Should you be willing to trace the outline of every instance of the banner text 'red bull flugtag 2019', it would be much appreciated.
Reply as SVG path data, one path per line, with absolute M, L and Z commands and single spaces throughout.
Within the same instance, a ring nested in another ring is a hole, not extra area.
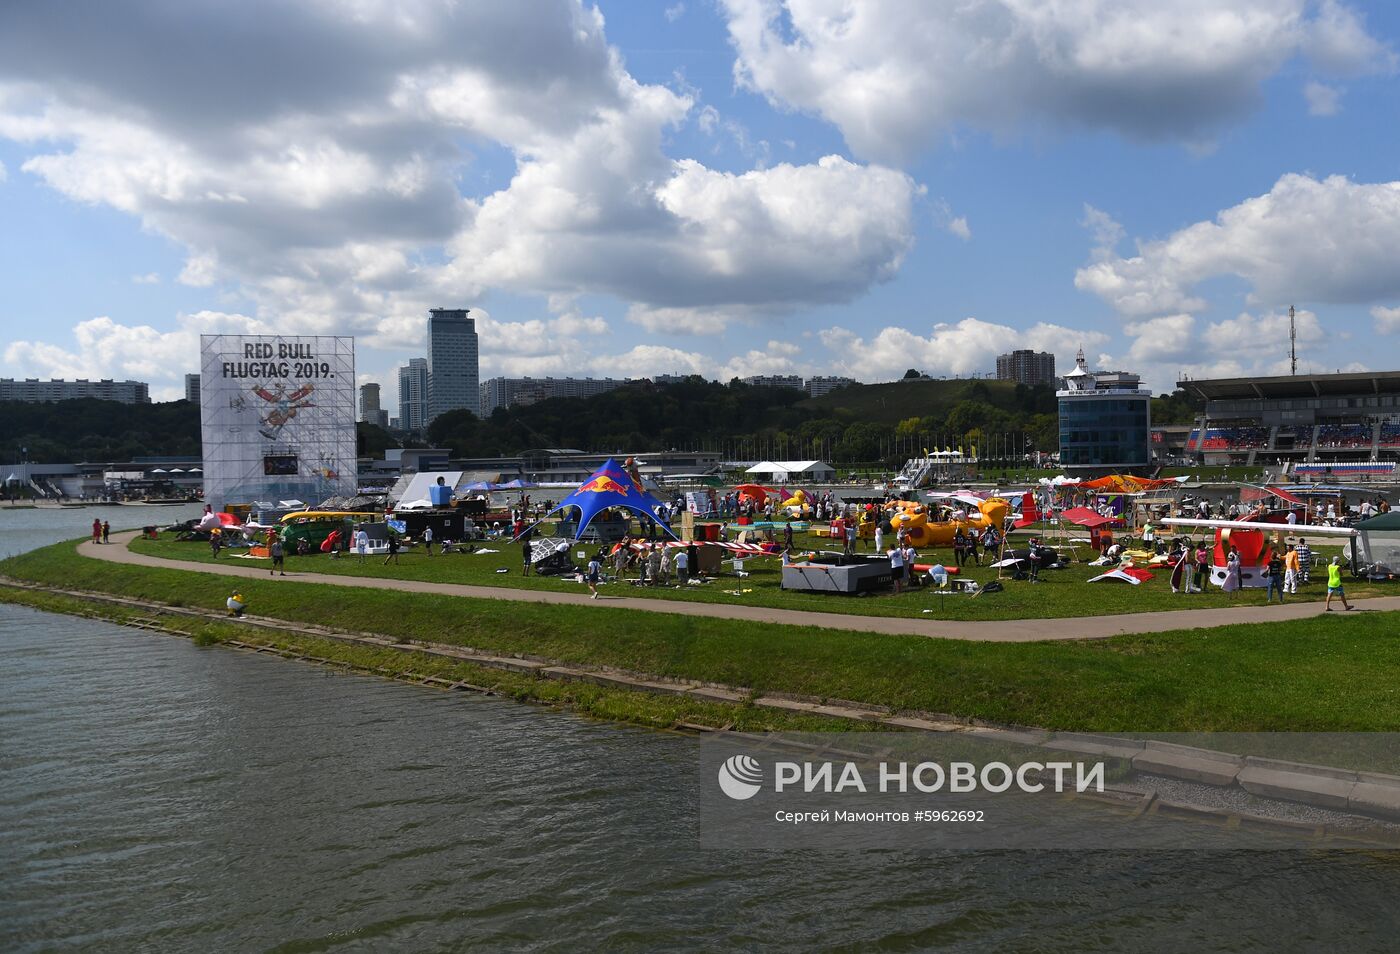
M 354 337 L 201 335 L 201 411 L 205 500 L 216 506 L 294 499 L 314 503 L 333 495 L 353 495 L 356 481 Z

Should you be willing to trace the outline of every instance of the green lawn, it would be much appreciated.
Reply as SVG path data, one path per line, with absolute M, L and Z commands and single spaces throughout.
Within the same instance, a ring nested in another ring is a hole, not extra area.
M 954 620 L 999 620 L 1124 614 L 1159 610 L 1217 607 L 1265 602 L 1264 590 L 1250 590 L 1231 596 L 1211 587 L 1206 594 L 1173 595 L 1167 570 L 1139 586 L 1114 581 L 1086 584 L 1104 568 L 1077 564 L 1065 569 L 1045 571 L 1039 584 L 1003 579 L 1004 591 L 975 598 L 953 593 L 942 596 L 930 589 L 862 596 L 783 591 L 778 557 L 764 557 L 745 562 L 749 577 L 735 577 L 726 561 L 724 575 L 710 583 L 685 587 L 641 587 L 610 582 L 602 591 L 654 599 L 749 605 L 773 608 L 891 617 L 944 618 Z M 583 586 L 569 578 L 522 576 L 520 546 L 493 542 L 485 545 L 500 552 L 492 554 L 438 554 L 430 557 L 419 548 L 403 552 L 400 564 L 385 566 L 382 557 L 361 563 L 352 555 L 336 559 L 321 554 L 287 558 L 288 570 L 355 576 L 369 576 L 577 593 Z M 179 543 L 167 535 L 158 540 L 138 539 L 131 544 L 135 551 L 165 558 L 211 563 L 208 545 L 193 542 Z M 1348 580 L 1350 598 L 1400 593 L 1400 589 Z M 1319 600 L 1325 596 L 1324 576 L 1315 575 L 1312 583 L 1292 599 Z M 996 569 L 966 567 L 963 576 L 983 583 L 998 578 Z M 925 562 L 951 562 L 951 553 L 945 550 L 923 554 Z M 249 561 L 226 550 L 219 560 L 268 565 L 270 561 Z M 827 542 L 799 534 L 798 542 L 822 548 Z M 577 545 L 573 551 L 591 553 L 594 548 Z M 1083 557 L 1090 556 L 1087 546 L 1078 548 Z
M 332 587 L 280 579 L 239 581 L 254 613 L 336 627 L 741 686 L 1032 725 L 1091 731 L 1400 731 L 1400 613 L 1342 613 L 1284 624 L 1254 624 L 1079 642 L 992 644 L 639 613 L 604 605 L 550 606 Z M 68 542 L 0 562 L 0 571 L 9 576 L 194 606 L 221 608 L 228 583 L 185 571 L 117 565 L 79 557 Z

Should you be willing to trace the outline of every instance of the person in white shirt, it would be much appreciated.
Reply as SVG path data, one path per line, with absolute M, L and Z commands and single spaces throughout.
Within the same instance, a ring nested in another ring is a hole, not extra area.
M 425 551 L 428 556 L 432 555 L 433 532 L 431 527 L 426 527 L 423 532 L 422 537 L 425 547 Z
M 897 545 L 888 551 L 888 556 L 891 562 L 894 593 L 898 595 L 902 592 L 905 568 L 904 563 L 904 551 L 901 546 Z
M 1290 510 L 1287 515 L 1286 522 L 1291 527 L 1297 525 L 1297 516 L 1296 511 Z

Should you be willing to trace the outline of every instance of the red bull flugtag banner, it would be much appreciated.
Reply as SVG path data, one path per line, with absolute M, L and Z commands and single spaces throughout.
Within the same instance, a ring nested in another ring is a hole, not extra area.
M 201 412 L 205 500 L 216 505 L 270 503 L 292 499 L 314 504 L 332 495 L 353 495 L 356 484 L 356 396 L 353 337 L 201 335 Z

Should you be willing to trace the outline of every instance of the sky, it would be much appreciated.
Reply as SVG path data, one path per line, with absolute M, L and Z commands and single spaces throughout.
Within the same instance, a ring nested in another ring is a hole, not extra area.
M 528 0 L 507 4 L 422 0 L 317 0 L 196 5 L 181 0 L 0 4 L 0 376 L 146 379 L 156 401 L 180 397 L 202 333 L 354 334 L 359 380 L 382 382 L 392 411 L 398 366 L 425 353 L 427 309 L 468 306 L 479 321 L 482 376 L 837 374 L 875 383 L 916 368 L 936 377 L 985 375 L 1006 349 L 1052 350 L 1064 370 L 1082 347 L 1091 367 L 1136 371 L 1159 393 L 1186 377 L 1288 373 L 1288 306 L 1296 306 L 1299 371 L 1400 369 L 1400 5 L 1356 0 L 1057 0 Z

